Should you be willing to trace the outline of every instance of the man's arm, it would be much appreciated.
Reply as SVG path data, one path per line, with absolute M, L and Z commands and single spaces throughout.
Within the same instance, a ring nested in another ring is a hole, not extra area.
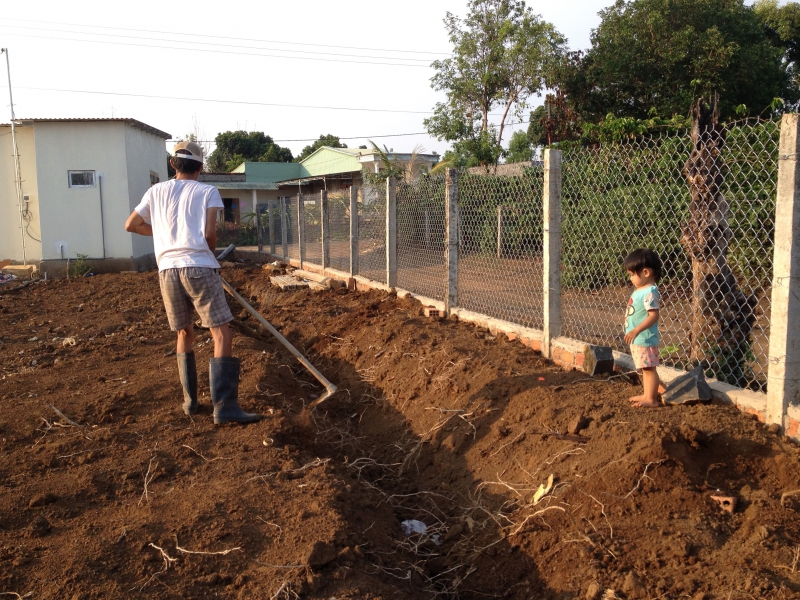
M 206 212 L 206 221 L 205 238 L 209 248 L 213 253 L 216 247 L 217 235 L 216 231 L 217 215 L 219 208 L 208 208 Z
M 149 224 L 134 210 L 128 218 L 125 224 L 125 230 L 128 232 L 135 233 L 146 236 L 153 236 L 152 226 Z

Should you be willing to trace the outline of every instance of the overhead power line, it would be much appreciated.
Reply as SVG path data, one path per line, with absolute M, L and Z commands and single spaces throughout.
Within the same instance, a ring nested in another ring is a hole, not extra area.
M 97 33 L 71 30 L 42 28 L 13 25 L 4 25 L 2 26 L 44 32 L 48 32 L 120 38 L 188 44 L 202 44 L 206 46 L 212 46 L 253 50 L 259 50 L 331 56 L 337 56 L 353 58 L 371 59 L 375 58 L 396 61 L 410 61 L 426 63 L 425 67 L 430 63 L 431 59 L 404 57 L 364 56 L 366 55 L 334 53 L 328 50 L 320 51 L 257 47 L 238 44 L 230 44 L 210 42 L 203 40 L 196 41 L 188 40 L 163 39 L 163 38 L 127 35 L 116 33 Z M 66 39 L 76 41 L 103 43 L 103 40 L 61 38 L 50 36 L 43 36 L 47 39 Z M 210 51 L 202 48 L 189 48 L 177 47 L 186 50 L 199 50 Z M 110 41 L 104 41 L 110 44 L 117 44 L 120 42 Z M 412 66 L 402 63 L 396 63 L 405 66 Z M 285 58 L 294 58 L 289 55 Z
M 18 86 L 14 89 L 25 89 L 30 90 L 101 95 L 120 96 L 167 100 L 193 101 L 200 102 L 245 105 L 311 109 L 338 110 L 362 112 L 375 112 L 409 114 L 432 114 L 432 111 L 417 111 L 371 108 L 300 105 L 246 101 L 210 99 L 191 97 L 181 97 L 115 92 L 108 92 L 89 90 L 79 90 Z
M 42 35 L 1 32 L 5 35 L 42 39 L 68 41 L 84 43 L 125 46 L 132 46 L 139 49 L 146 48 L 180 50 L 190 52 L 200 52 L 218 54 L 261 57 L 324 62 L 336 62 L 369 65 L 375 65 L 420 68 L 429 68 L 424 64 L 410 64 L 395 62 L 385 62 L 358 60 L 332 59 L 253 53 L 212 49 L 179 47 L 156 44 L 142 44 L 130 42 L 120 42 L 100 40 L 79 39 L 53 36 L 40 36 Z M 379 57 L 388 60 L 392 60 L 387 57 Z
M 205 39 L 219 39 L 245 41 L 316 47 L 358 50 L 415 54 L 438 55 L 450 56 L 450 53 L 409 50 L 362 47 L 309 43 L 301 42 L 239 37 L 188 33 L 158 30 L 153 30 L 121 27 L 90 25 L 75 23 L 54 22 L 28 19 L 17 19 L 2 17 L 0 21 L 8 21 L 23 22 L 64 26 L 70 26 L 86 28 L 161 34 L 174 36 L 195 37 Z
M 341 140 L 366 139 L 380 139 L 394 137 L 402 137 L 422 135 L 430 135 L 429 132 L 415 132 L 413 133 L 392 134 L 374 135 L 346 136 L 334 136 Z M 277 143 L 302 142 L 312 142 L 319 141 L 319 138 L 310 138 L 306 139 L 273 139 L 273 142 Z M 510 122 L 506 124 L 506 127 L 530 123 L 530 120 L 524 120 L 522 121 Z M 198 143 L 211 143 L 216 144 L 216 140 L 193 140 Z M 170 140 L 174 143 L 178 143 L 178 140 Z
M 262 106 L 305 109 L 338 110 L 361 112 L 377 112 L 401 114 L 433 114 L 433 111 L 416 111 L 355 107 L 341 107 L 285 104 L 249 101 L 214 99 L 209 99 L 193 97 L 179 97 L 117 92 L 110 92 L 91 90 L 76 90 L 56 88 L 48 88 L 24 86 L 15 86 L 15 89 L 22 89 L 40 91 L 117 96 L 167 100 L 190 101 L 213 103 Z M 489 113 L 489 116 L 502 116 L 502 113 Z

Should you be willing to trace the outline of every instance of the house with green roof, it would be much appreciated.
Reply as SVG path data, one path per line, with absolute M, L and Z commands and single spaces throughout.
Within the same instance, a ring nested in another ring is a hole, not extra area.
M 362 186 L 364 173 L 379 173 L 384 166 L 381 154 L 373 150 L 344 148 L 321 147 L 298 164 L 303 168 L 301 174 L 297 177 L 276 182 L 280 190 L 289 190 L 293 188 L 305 194 L 314 194 L 324 189 L 330 192 L 348 190 L 352 185 Z M 439 154 L 416 154 L 414 160 L 416 170 L 430 170 L 439 160 Z M 390 150 L 385 156 L 392 162 L 401 166 L 406 165 L 412 160 L 412 153 L 396 153 Z
M 241 215 L 257 212 L 259 205 L 265 205 L 270 201 L 295 196 L 299 193 L 310 195 L 317 194 L 323 189 L 333 193 L 348 190 L 354 185 L 362 186 L 364 172 L 379 173 L 383 166 L 382 156 L 374 150 L 322 147 L 298 163 L 245 162 L 229 173 L 202 173 L 199 180 L 218 188 L 225 204 L 224 219 L 229 222 L 239 221 Z M 438 154 L 417 154 L 414 159 L 415 169 L 430 170 L 439 160 Z M 385 154 L 391 162 L 406 166 L 412 159 L 412 153 L 395 153 L 391 151 Z

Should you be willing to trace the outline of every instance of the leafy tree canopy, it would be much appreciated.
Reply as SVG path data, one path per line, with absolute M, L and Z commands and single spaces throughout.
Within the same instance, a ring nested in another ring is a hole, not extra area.
M 436 72 L 431 80 L 433 89 L 446 92 L 447 102 L 436 104 L 433 116 L 424 121 L 429 133 L 438 139 L 454 142 L 453 153 L 460 160 L 486 165 L 496 162 L 503 152 L 500 147 L 506 122 L 512 116 L 521 116 L 531 95 L 539 93 L 547 85 L 549 75 L 566 48 L 564 39 L 553 26 L 532 13 L 523 0 L 469 0 L 467 17 L 462 19 L 448 12 L 444 21 L 453 49 L 453 57 L 435 61 L 432 65 Z M 497 128 L 490 121 L 490 112 L 500 110 L 501 117 Z
M 796 102 L 797 94 L 784 60 L 786 48 L 771 40 L 757 10 L 744 5 L 743 0 L 619 0 L 612 6 L 600 12 L 602 23 L 592 34 L 592 47 L 585 53 L 573 53 L 562 64 L 557 77 L 557 87 L 566 93 L 572 107 L 588 122 L 597 123 L 609 116 L 645 119 L 658 115 L 666 119 L 674 115 L 687 115 L 694 99 L 701 96 L 720 95 L 720 113 L 723 120 L 742 113 L 742 104 L 755 114 L 771 106 L 774 98 L 781 97 L 788 103 Z M 763 14 L 774 15 L 776 38 L 793 38 L 792 20 L 766 2 L 761 10 Z
M 510 163 L 521 162 L 529 162 L 532 158 L 532 145 L 529 139 L 526 131 L 518 130 L 511 137 L 509 144 L 508 152 L 506 158 L 506 162 Z
M 304 147 L 300 155 L 295 158 L 293 162 L 300 162 L 320 148 L 326 146 L 336 148 L 347 148 L 346 144 L 340 142 L 339 137 L 329 134 L 325 135 L 321 135 L 319 139 L 315 141 L 310 145 Z
M 248 132 L 241 130 L 237 131 L 228 131 L 217 135 L 215 139 L 216 148 L 209 157 L 207 165 L 208 170 L 212 172 L 229 172 L 245 162 L 292 162 L 293 158 L 291 151 L 274 143 L 273 139 L 262 132 Z
M 783 6 L 778 6 L 777 0 L 757 0 L 753 7 L 756 14 L 766 29 L 767 35 L 773 45 L 783 52 L 783 67 L 789 74 L 795 88 L 799 87 L 799 80 L 798 69 L 800 65 L 800 4 L 793 2 L 787 3 Z

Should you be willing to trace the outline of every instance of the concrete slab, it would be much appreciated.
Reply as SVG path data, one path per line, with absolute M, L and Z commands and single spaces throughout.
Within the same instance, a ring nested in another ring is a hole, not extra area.
M 37 270 L 34 265 L 7 265 L 2 268 L 3 273 L 15 275 L 18 279 L 23 280 L 30 279 Z
M 282 276 L 274 276 L 270 277 L 270 282 L 284 290 L 290 290 L 307 288 L 309 287 L 308 283 L 297 280 L 294 276 L 284 275 Z

